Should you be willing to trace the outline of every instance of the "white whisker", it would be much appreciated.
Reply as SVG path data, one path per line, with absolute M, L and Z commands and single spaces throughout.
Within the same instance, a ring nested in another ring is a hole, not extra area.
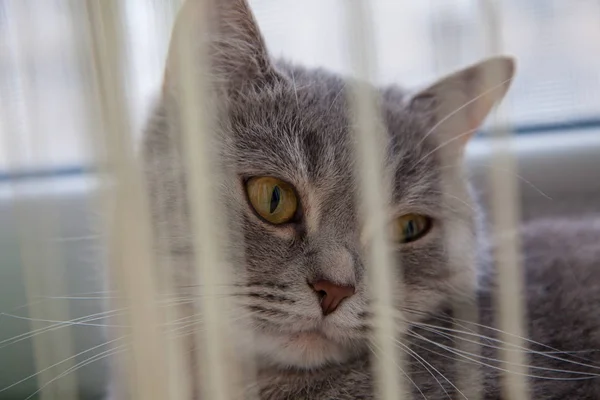
M 586 367 L 600 370 L 600 366 L 596 366 L 566 359 L 548 354 L 549 353 L 540 352 L 526 348 L 527 347 L 520 346 L 513 344 L 508 344 L 512 347 L 516 349 L 523 350 L 528 350 L 530 353 L 543 355 L 550 358 L 579 365 Z M 422 326 L 437 329 L 441 329 L 447 331 L 469 335 L 480 337 L 489 340 L 499 343 L 507 344 L 501 341 L 501 340 L 483 335 L 477 334 L 470 332 L 463 331 L 450 328 L 441 327 L 433 325 L 418 323 L 417 326 Z M 552 349 L 554 351 L 561 351 L 559 350 L 531 340 L 526 338 L 518 338 L 527 342 L 535 344 L 544 347 Z M 500 332 L 500 330 L 486 326 L 480 324 L 480 326 L 491 330 Z M 479 324 L 472 323 L 475 325 L 479 325 Z
M 442 389 L 448 398 L 452 399 L 450 395 L 444 387 L 444 386 L 430 369 L 431 368 L 450 384 L 454 386 L 448 379 L 428 362 L 407 346 L 396 340 L 396 342 L 400 347 L 400 348 L 406 352 L 418 362 L 422 365 L 438 384 Z M 462 395 L 464 396 L 466 400 L 466 396 Z
M 569 373 L 578 375 L 595 376 L 600 376 L 599 374 L 588 373 L 579 371 L 565 370 L 544 367 L 540 367 L 532 365 L 527 365 L 527 367 L 533 369 L 549 371 L 563 373 Z M 479 358 L 494 362 L 503 362 L 502 360 L 475 354 L 457 349 L 453 349 L 456 351 L 470 356 Z M 435 329 L 421 328 L 433 333 L 438 333 Z M 505 362 L 507 364 L 513 365 L 515 363 Z M 521 364 L 517 364 L 517 366 L 526 366 Z M 498 349 L 503 349 L 500 347 L 494 347 Z M 454 337 L 459 338 L 458 335 Z M 447 346 L 440 344 L 440 346 Z
M 436 342 L 416 333 L 412 332 L 411 331 L 410 335 L 417 338 L 432 344 L 440 348 L 465 359 L 485 366 L 490 368 L 509 373 L 533 378 L 552 380 L 559 380 L 572 381 L 594 379 L 598 377 L 598 375 L 589 374 L 588 376 L 576 378 L 562 378 L 548 377 L 523 373 L 516 372 L 512 371 L 486 363 L 480 361 L 463 354 L 459 351 L 446 346 Z M 421 347 L 422 349 L 430 351 L 427 348 Z
M 81 368 L 91 364 L 95 362 L 120 353 L 126 351 L 127 345 L 120 345 L 113 349 L 108 350 L 93 356 L 83 361 L 78 363 L 74 366 L 65 371 L 56 377 L 52 379 L 43 385 L 41 387 L 23 400 L 29 400 L 53 383 L 60 379 Z
M 416 383 L 412 379 L 407 372 L 404 371 L 396 361 L 397 360 L 392 360 L 394 365 L 395 365 L 402 374 L 408 379 L 421 395 L 425 400 L 427 400 L 427 398 L 425 395 Z M 378 347 L 374 344 L 372 342 L 369 346 L 370 351 L 371 349 L 371 354 L 376 357 L 378 357 L 377 352 L 375 352 L 371 346 Z M 381 354 L 385 356 L 383 353 Z
M 35 373 L 28 376 L 4 388 L 0 389 L 0 393 L 1 393 L 10 389 L 47 371 L 73 359 L 89 352 L 97 349 L 111 344 L 124 339 L 124 337 L 120 337 L 101 344 L 97 345 L 86 350 L 78 353 L 63 360 L 43 369 L 39 370 Z
M 122 312 L 118 311 L 107 311 L 67 321 L 63 321 L 49 326 L 26 332 L 22 334 L 0 341 L 0 349 L 16 343 L 33 337 L 36 335 L 56 330 L 66 326 L 75 325 L 92 321 L 104 319 L 111 316 L 119 315 Z M 16 316 L 14 316 L 20 319 L 30 320 L 28 318 Z M 3 312 L 0 316 L 4 315 L 8 316 Z M 110 326 L 108 325 L 99 325 L 102 326 Z
M 481 98 L 496 90 L 500 89 L 513 79 L 509 78 L 490 88 L 484 91 L 456 109 L 448 114 L 444 117 L 439 120 L 422 138 L 417 145 L 422 144 L 437 128 L 454 115 L 462 110 L 466 107 L 472 104 Z
M 455 141 L 473 133 L 478 129 L 470 129 L 460 134 L 453 137 L 453 138 L 446 141 L 439 145 L 429 152 L 427 153 L 416 162 L 414 166 L 419 165 L 430 156 L 451 143 L 455 142 Z

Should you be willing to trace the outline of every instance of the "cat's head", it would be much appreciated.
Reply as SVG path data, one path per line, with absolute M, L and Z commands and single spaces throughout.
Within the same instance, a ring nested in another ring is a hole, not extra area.
M 368 229 L 361 221 L 357 208 L 358 194 L 348 98 L 344 79 L 324 71 L 299 68 L 272 61 L 248 6 L 243 0 L 219 0 L 216 28 L 208 43 L 212 58 L 212 79 L 225 112 L 216 132 L 223 145 L 223 160 L 236 176 L 221 185 L 224 205 L 241 223 L 244 240 L 230 243 L 232 251 L 241 244 L 246 261 L 235 266 L 243 295 L 236 297 L 250 316 L 248 323 L 256 342 L 252 349 L 263 361 L 289 367 L 316 367 L 329 362 L 342 362 L 366 347 L 370 332 L 370 306 L 365 267 L 365 245 L 369 239 Z M 494 58 L 457 72 L 420 91 L 409 93 L 391 86 L 378 91 L 381 111 L 389 139 L 385 164 L 393 179 L 391 202 L 386 210 L 395 235 L 404 284 L 400 293 L 405 306 L 398 314 L 414 320 L 453 298 L 468 296 L 475 287 L 477 242 L 475 208 L 460 164 L 465 144 L 509 87 L 514 67 L 510 58 Z M 161 106 L 146 135 L 146 155 L 155 217 L 161 229 L 169 230 L 170 248 L 182 284 L 189 283 L 189 225 L 187 221 L 185 185 L 180 182 L 182 163 L 172 151 L 181 136 L 176 119 L 178 85 L 182 84 L 171 53 Z M 200 34 L 188 40 L 202 40 Z

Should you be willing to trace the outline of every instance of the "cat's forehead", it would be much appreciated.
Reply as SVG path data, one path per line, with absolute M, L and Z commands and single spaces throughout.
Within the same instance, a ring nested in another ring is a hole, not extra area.
M 308 87 L 305 82 L 300 80 L 296 84 L 285 82 L 244 95 L 231 107 L 232 139 L 238 158 L 237 163 L 241 169 L 254 170 L 259 173 L 274 173 L 290 179 L 300 178 L 313 180 L 332 168 L 351 167 L 348 121 L 342 107 L 336 107 L 324 86 L 318 87 L 314 82 Z M 339 103 L 345 102 L 340 91 Z
M 355 167 L 354 144 L 348 100 L 347 84 L 341 78 L 318 70 L 290 69 L 286 71 L 288 79 L 278 85 L 251 92 L 237 99 L 230 109 L 231 135 L 230 140 L 238 168 L 241 173 L 275 175 L 292 181 L 307 180 L 317 185 L 324 184 L 330 185 L 338 181 L 346 182 Z M 424 122 L 402 109 L 402 91 L 391 89 L 382 94 L 382 113 L 389 139 L 387 162 L 390 168 L 408 173 L 416 171 L 409 165 L 415 165 L 426 149 L 430 147 L 428 142 L 421 142 Z

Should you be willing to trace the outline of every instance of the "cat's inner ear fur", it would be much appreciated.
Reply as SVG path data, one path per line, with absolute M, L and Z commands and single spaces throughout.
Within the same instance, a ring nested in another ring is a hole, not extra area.
M 185 35 L 184 39 L 193 44 L 203 40 L 206 52 L 209 58 L 210 78 L 216 89 L 234 92 L 245 86 L 280 78 L 272 64 L 263 38 L 249 6 L 246 0 L 214 0 L 207 3 L 203 10 L 209 14 L 202 19 L 200 13 L 199 2 L 194 0 L 186 0 L 177 17 L 173 31 L 166 67 L 163 89 L 168 90 L 178 86 L 178 67 L 179 57 L 177 49 L 181 35 Z M 203 21 L 209 22 L 206 27 Z
M 494 57 L 458 71 L 439 80 L 424 90 L 420 91 L 410 99 L 408 107 L 429 114 L 433 113 L 432 117 L 431 135 L 438 138 L 441 144 L 449 144 L 462 152 L 465 145 L 484 121 L 494 106 L 502 100 L 508 90 L 514 75 L 515 63 L 511 57 Z

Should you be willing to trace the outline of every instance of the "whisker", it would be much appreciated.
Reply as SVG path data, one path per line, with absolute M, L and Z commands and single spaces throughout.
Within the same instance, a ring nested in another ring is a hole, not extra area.
M 484 91 L 453 111 L 448 114 L 444 117 L 439 120 L 422 138 L 417 145 L 421 145 L 437 128 L 454 115 L 476 101 L 490 93 L 500 88 L 513 79 L 509 78 L 490 88 Z
M 126 336 L 122 336 L 122 337 L 115 339 L 109 341 L 93 347 L 67 358 L 50 366 L 40 370 L 35 373 L 28 376 L 4 388 L 0 389 L 0 393 L 1 393 L 10 389 L 49 370 L 75 358 L 94 350 L 98 349 L 98 348 L 106 346 L 118 341 L 122 340 Z
M 594 379 L 598 377 L 597 375 L 591 375 L 583 377 L 571 378 L 562 378 L 548 377 L 537 375 L 517 373 L 517 372 L 507 370 L 503 368 L 492 365 L 472 358 L 460 353 L 460 352 L 436 342 L 414 332 L 410 332 L 411 336 L 422 340 L 432 344 L 442 349 L 468 360 L 481 365 L 504 372 L 506 372 L 528 377 L 539 379 L 553 380 L 566 381 L 573 381 Z M 432 351 L 429 349 L 424 347 L 420 347 L 427 351 Z M 434 353 L 439 355 L 439 353 L 432 352 Z
M 14 344 L 23 340 L 26 340 L 35 336 L 36 335 L 56 330 L 67 326 L 76 325 L 80 322 L 87 322 L 106 318 L 111 316 L 120 315 L 122 314 L 117 310 L 112 311 L 107 311 L 83 317 L 78 318 L 68 321 L 61 322 L 59 323 L 20 334 L 4 340 L 0 341 L 0 349 Z M 0 313 L 0 316 L 7 315 L 4 313 Z M 110 325 L 99 325 L 102 326 L 106 326 L 110 327 Z
M 419 387 L 403 369 L 399 366 L 395 360 L 393 360 L 394 365 L 395 365 L 402 374 L 408 379 L 421 395 L 425 400 L 427 400 L 427 398 L 420 388 Z M 374 356 L 377 357 L 377 352 L 375 352 L 371 346 L 372 346 L 379 350 L 379 348 L 373 343 L 369 343 L 371 344 L 368 344 L 369 349 Z
M 121 345 L 115 348 L 105 351 L 76 364 L 56 377 L 49 381 L 43 385 L 30 395 L 23 400 L 29 400 L 53 383 L 60 379 L 81 368 L 103 359 L 126 351 L 126 345 Z
M 528 185 L 537 192 L 544 197 L 549 200 L 555 200 L 548 195 L 536 186 L 531 182 L 519 174 L 512 171 L 506 170 L 508 169 L 498 167 L 494 165 L 485 163 L 479 163 L 476 165 L 491 168 L 501 171 L 505 172 L 527 184 Z M 448 168 L 448 167 L 443 167 L 440 169 Z
M 169 327 L 173 325 L 179 325 L 183 323 L 185 323 L 191 319 L 199 317 L 202 313 L 196 313 L 189 316 L 183 317 L 173 321 L 171 321 L 165 324 L 165 326 Z
M 83 292 L 67 294 L 63 295 L 63 297 L 76 296 L 74 297 L 83 296 L 88 296 L 99 295 L 119 293 L 116 291 L 112 290 L 110 291 L 105 291 Z M 35 296 L 34 298 L 39 300 L 19 306 L 11 310 L 5 312 L 14 312 L 32 305 L 38 304 L 43 300 L 55 298 L 51 296 Z M 56 296 L 56 298 L 61 298 L 61 296 Z
M 567 362 L 578 365 L 586 367 L 600 370 L 600 367 L 594 365 L 586 364 L 556 356 L 546 353 L 526 348 L 527 347 L 518 346 L 508 343 L 513 347 L 519 349 L 524 349 L 533 354 L 537 354 L 541 355 L 557 360 Z M 459 330 L 422 323 L 415 323 L 415 326 L 422 326 L 437 329 L 474 336 L 480 337 L 492 341 L 499 343 L 503 343 L 501 340 L 487 336 Z M 555 351 L 561 351 L 559 350 L 536 342 L 529 339 L 523 338 L 523 340 L 527 341 L 534 344 L 549 348 Z M 500 331 L 493 328 L 482 325 L 481 326 L 493 330 Z
M 296 103 L 296 106 L 299 112 L 300 107 L 299 105 L 298 90 L 295 79 L 295 75 L 293 69 L 291 72 L 292 81 L 294 90 L 294 94 Z
M 191 331 L 195 331 L 200 323 L 204 321 L 200 318 L 203 313 L 197 313 L 193 315 L 181 318 L 173 323 L 165 324 L 169 327 L 172 325 L 181 325 L 166 331 L 167 334 L 173 334 L 179 331 L 183 331 L 187 328 L 195 327 Z M 258 313 L 254 311 L 248 311 L 241 315 L 238 315 L 233 318 L 229 318 L 230 322 L 235 322 L 247 318 L 252 315 Z M 191 322 L 189 321 L 195 318 L 197 318 Z
M 326 114 L 324 115 L 329 115 L 333 107 L 340 96 L 341 94 L 345 92 L 346 88 L 346 83 L 344 83 L 342 87 L 337 93 L 333 99 L 330 105 Z
M 448 316 L 445 317 L 433 315 L 419 310 L 402 307 L 407 311 L 420 314 L 434 319 L 455 324 L 461 326 L 456 322 L 461 322 L 501 333 L 504 332 L 496 328 L 470 321 L 463 320 Z M 565 354 L 569 353 L 530 339 L 518 337 L 520 339 L 536 345 L 542 347 L 552 350 L 552 352 L 548 352 L 533 350 L 526 347 L 511 344 L 511 346 L 521 350 L 525 350 L 535 354 L 543 355 L 548 354 L 548 357 L 567 362 L 571 362 L 577 364 L 577 362 L 559 357 L 550 356 L 549 354 Z M 482 339 L 499 343 L 504 343 L 499 339 L 483 335 L 470 330 L 464 331 L 432 325 L 429 325 L 422 322 L 409 322 L 415 326 L 419 324 L 423 326 L 427 326 L 433 328 L 437 328 L 478 337 Z M 583 361 L 591 362 L 595 361 L 576 355 L 572 355 L 573 358 L 577 358 Z M 580 364 L 580 365 L 593 368 L 600 368 L 597 366 L 585 364 Z M 397 317 L 402 318 L 403 316 L 400 312 Z M 597 348 L 592 351 L 600 351 Z M 512 334 L 508 334 L 512 336 L 517 336 Z
M 598 374 L 588 373 L 579 371 L 565 370 L 555 369 L 546 367 L 542 367 L 531 365 L 526 365 L 504 362 L 504 363 L 511 365 L 522 366 L 526 366 L 530 368 L 535 369 L 555 372 L 564 373 L 568 373 L 580 375 L 599 376 Z M 504 361 L 497 359 L 493 358 L 475 354 L 463 350 L 453 349 L 456 351 L 468 355 L 475 357 L 481 358 L 489 361 L 498 362 L 502 362 Z M 423 328 L 423 329 L 433 333 L 439 333 L 432 329 Z M 449 347 L 442 344 L 439 345 Z M 497 347 L 499 349 L 503 348 Z
M 478 212 L 473 205 L 470 204 L 466 201 L 462 199 L 457 196 L 450 194 L 446 192 L 443 192 L 442 194 L 447 197 L 449 197 L 453 199 L 458 201 L 467 207 L 474 212 Z
M 436 369 L 428 362 L 426 361 L 415 352 L 407 346 L 403 344 L 399 341 L 395 340 L 402 350 L 404 351 L 412 357 L 423 366 L 426 370 L 433 378 L 443 390 L 448 398 L 452 399 L 447 391 L 442 384 L 431 370 L 430 367 L 434 370 L 447 381 L 452 385 L 452 383 L 442 374 Z M 467 397 L 463 395 L 463 397 Z
M 62 237 L 56 237 L 51 239 L 52 241 L 59 242 L 69 242 L 80 241 L 98 239 L 102 237 L 101 235 L 84 235 L 82 236 Z
M 600 350 L 585 350 L 569 352 L 565 351 L 554 351 L 556 352 L 548 351 L 540 352 L 532 350 L 528 348 L 523 347 L 522 349 L 514 349 L 506 348 L 487 343 L 483 343 L 479 341 L 473 340 L 468 339 L 457 335 L 453 335 L 447 332 L 442 333 L 432 328 L 427 328 L 423 326 L 419 326 L 419 328 L 439 335 L 449 339 L 455 338 L 459 338 L 463 341 L 470 343 L 477 344 L 486 347 L 500 350 L 511 351 L 525 351 L 526 353 L 533 354 L 543 355 L 552 354 L 565 354 L 574 353 L 589 352 L 600 351 Z M 493 338 L 490 338 L 473 333 L 473 336 L 478 336 L 483 339 L 491 340 Z M 496 341 L 501 342 L 500 340 L 496 339 Z
M 4 340 L 0 341 L 0 349 L 13 345 L 17 343 L 31 338 L 37 335 L 53 331 L 64 327 L 71 326 L 105 327 L 114 328 L 127 328 L 128 326 L 122 325 L 108 324 L 90 323 L 93 321 L 99 320 L 114 316 L 124 315 L 127 310 L 125 309 L 120 309 L 116 310 L 106 311 L 70 320 L 64 321 L 44 319 L 37 319 L 5 313 L 0 313 L 0 317 L 4 316 L 17 319 L 26 320 L 33 320 L 43 322 L 51 323 L 53 324 L 36 330 L 23 333 Z M 165 326 L 175 325 L 187 319 L 194 318 L 197 315 L 184 317 L 179 320 L 165 323 Z M 177 303 L 181 304 L 185 303 Z
M 105 297 L 95 296 L 81 297 L 59 296 L 44 296 L 43 299 L 46 300 L 106 300 L 121 299 L 124 297 Z
M 119 325 L 103 324 L 93 324 L 85 322 L 74 322 L 74 320 L 66 321 L 43 319 L 33 318 L 15 315 L 6 313 L 2 313 L 1 315 L 11 318 L 25 320 L 29 321 L 44 322 L 62 325 L 63 326 L 79 325 L 84 326 L 109 327 L 125 328 L 126 326 Z M 104 318 L 100 317 L 99 320 Z
M 420 165 L 420 163 L 427 159 L 430 156 L 435 153 L 439 150 L 445 147 L 451 143 L 475 132 L 478 129 L 470 129 L 460 134 L 453 137 L 453 138 L 442 143 L 426 154 L 422 157 L 414 164 L 415 166 Z

